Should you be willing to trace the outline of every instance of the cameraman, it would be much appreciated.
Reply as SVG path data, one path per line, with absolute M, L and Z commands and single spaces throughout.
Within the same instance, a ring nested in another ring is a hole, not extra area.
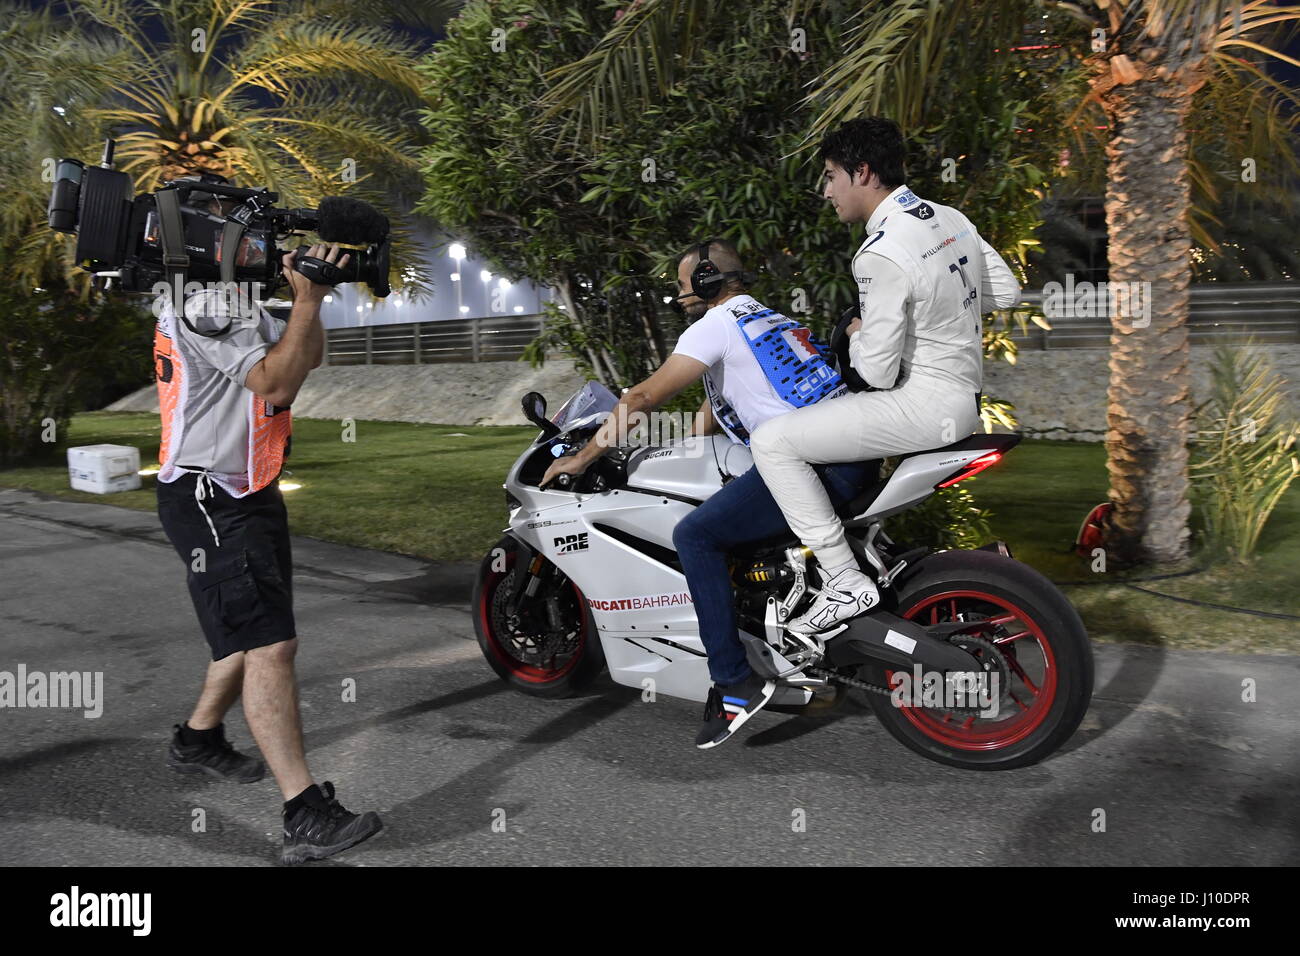
M 198 701 L 187 722 L 175 726 L 167 761 L 174 770 L 248 784 L 263 778 L 263 762 L 234 750 L 225 737 L 222 718 L 242 693 L 246 720 L 284 796 L 284 863 L 329 857 L 372 836 L 383 827 L 376 813 L 352 814 L 339 805 L 330 782 L 317 786 L 306 764 L 293 661 L 298 643 L 292 605 L 292 567 L 286 509 L 277 483 L 292 431 L 289 408 L 310 370 L 320 365 L 325 342 L 318 309 L 331 287 L 313 283 L 294 269 L 294 253 L 283 259 L 282 272 L 292 291 L 293 307 L 287 323 L 277 321 L 241 286 L 236 297 L 210 290 L 187 296 L 179 319 L 168 296 L 160 311 L 155 343 L 162 435 L 157 491 L 159 520 L 186 568 L 190 595 L 213 657 Z M 308 254 L 344 267 L 349 259 L 334 246 L 315 245 Z M 232 202 L 206 194 L 214 216 L 223 219 Z

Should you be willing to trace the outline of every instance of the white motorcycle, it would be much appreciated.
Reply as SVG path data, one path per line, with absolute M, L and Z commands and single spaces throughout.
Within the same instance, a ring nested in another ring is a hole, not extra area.
M 1087 710 L 1093 686 L 1093 659 L 1085 628 L 1070 602 L 1041 573 L 1013 559 L 1000 541 L 976 550 L 935 551 L 896 544 L 884 531 L 884 519 L 993 464 L 1021 439 L 1017 434 L 977 434 L 943 447 L 904 456 L 893 473 L 872 483 L 841 511 L 853 550 L 878 583 L 883 600 L 875 609 L 830 632 L 809 637 L 788 633 L 782 624 L 797 616 L 820 582 L 812 554 L 791 535 L 748 545 L 731 556 L 740 636 L 752 669 L 779 684 L 768 711 L 824 710 L 853 689 L 863 692 L 878 720 L 904 745 L 931 760 L 968 769 L 1011 769 L 1036 762 L 1058 749 L 1075 731 Z M 615 683 L 703 703 L 712 685 L 689 591 L 672 543 L 676 523 L 752 464 L 749 450 L 720 435 L 688 437 L 665 445 L 615 449 L 575 480 L 565 474 L 545 491 L 537 487 L 550 463 L 589 441 L 618 401 L 601 383 L 588 382 L 548 421 L 544 398 L 534 391 L 523 398 L 524 413 L 542 431 L 510 469 L 505 485 L 510 527 L 481 563 L 473 594 L 477 638 L 488 663 L 512 688 L 537 697 L 565 697 L 588 685 L 606 668 Z

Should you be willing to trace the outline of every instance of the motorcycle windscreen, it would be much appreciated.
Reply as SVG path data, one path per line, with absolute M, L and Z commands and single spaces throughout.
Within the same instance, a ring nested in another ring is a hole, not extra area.
M 602 383 L 593 380 L 588 382 L 565 402 L 551 420 L 561 432 L 603 420 L 618 405 L 618 398 Z

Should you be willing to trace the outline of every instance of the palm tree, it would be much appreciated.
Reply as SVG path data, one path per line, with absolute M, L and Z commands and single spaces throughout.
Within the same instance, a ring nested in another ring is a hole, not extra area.
M 1259 81 L 1240 88 L 1268 91 L 1277 86 L 1253 61 L 1233 56 L 1240 49 L 1290 59 L 1261 42 L 1274 24 L 1300 18 L 1300 7 L 1280 7 L 1266 2 L 1230 3 L 1223 0 L 1112 0 L 1089 5 L 1064 5 L 1096 31 L 1097 51 L 1089 60 L 1091 93 L 1104 109 L 1108 122 L 1106 206 L 1110 284 L 1138 283 L 1150 301 L 1149 322 L 1119 309 L 1112 316 L 1107 448 L 1113 510 L 1106 549 L 1122 562 L 1178 563 L 1187 557 L 1190 543 L 1188 449 L 1192 419 L 1187 321 L 1192 264 L 1192 170 L 1188 120 L 1194 111 L 1198 91 L 1217 78 L 1226 85 L 1239 84 L 1243 72 Z M 1275 100 L 1264 99 L 1262 127 L 1286 127 Z
M 413 65 L 421 44 L 381 22 L 386 18 L 427 28 L 444 22 L 453 4 L 381 3 L 366 5 L 323 0 L 72 0 L 62 15 L 7 0 L 0 8 L 0 62 L 5 76 L 0 124 L 0 156 L 16 180 L 6 184 L 7 205 L 0 215 L 4 250 L 14 274 L 35 284 L 67 244 L 43 226 L 49 158 L 70 155 L 92 160 L 106 134 L 117 136 L 116 167 L 132 174 L 137 190 L 150 190 L 182 174 L 209 171 L 279 192 L 283 206 L 315 206 L 324 195 L 346 193 L 384 207 L 415 200 L 420 187 L 418 171 L 420 80 Z M 394 228 L 395 262 L 409 239 L 399 223 Z
M 1275 5 L 1265 0 L 1097 0 L 1077 3 L 1052 0 L 898 0 L 894 3 L 862 2 L 842 58 L 826 70 L 807 103 L 819 109 L 807 145 L 829 127 L 850 116 L 883 112 L 909 130 L 923 113 L 942 72 L 962 69 L 963 52 L 1005 36 L 1009 22 L 1023 30 L 1045 15 L 1066 14 L 1077 24 L 1070 36 L 1089 72 L 1086 93 L 1051 121 L 1086 125 L 1085 110 L 1097 104 L 1105 113 L 1109 278 L 1112 283 L 1149 282 L 1150 324 L 1114 314 L 1108 400 L 1108 465 L 1114 509 L 1107 550 L 1120 563 L 1177 563 L 1189 554 L 1188 444 L 1191 413 L 1186 325 L 1193 236 L 1213 247 L 1213 239 L 1194 213 L 1207 216 L 1219 184 L 1209 156 L 1230 154 L 1235 168 L 1246 158 L 1284 170 L 1259 189 L 1285 195 L 1296 163 L 1292 140 L 1297 118 L 1295 94 L 1259 66 L 1269 56 L 1300 66 L 1271 44 L 1280 25 L 1300 19 L 1300 7 Z M 700 0 L 635 0 L 590 55 L 566 68 L 550 96 L 552 111 L 571 108 L 578 134 L 601 135 L 622 113 L 663 94 L 697 41 L 691 23 L 717 13 L 717 4 Z M 817 15 L 819 3 L 791 0 L 790 22 Z M 1193 114 L 1206 119 L 1199 130 L 1188 127 Z M 1067 99 L 1076 93 L 1067 83 L 1061 87 Z

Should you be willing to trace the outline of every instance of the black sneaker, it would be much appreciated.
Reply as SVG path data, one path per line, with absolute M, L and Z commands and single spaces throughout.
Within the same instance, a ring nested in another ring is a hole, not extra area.
M 709 749 L 726 741 L 751 717 L 770 701 L 776 688 L 775 682 L 753 674 L 739 684 L 725 686 L 713 685 L 710 690 L 704 713 L 704 725 L 696 739 L 696 746 L 701 749 Z
M 290 865 L 314 859 L 322 859 L 343 851 L 373 836 L 382 829 L 382 822 L 376 813 L 370 811 L 360 815 L 349 812 L 334 798 L 334 788 L 331 782 L 326 781 L 319 786 L 324 798 L 309 794 L 292 816 L 284 818 L 284 846 L 281 861 Z
M 241 783 L 252 783 L 262 779 L 266 768 L 262 760 L 239 753 L 225 738 L 223 725 L 219 725 L 204 743 L 186 745 L 181 740 L 181 725 L 175 725 L 168 755 L 168 765 L 174 770 L 181 773 L 205 773 L 216 778 Z

